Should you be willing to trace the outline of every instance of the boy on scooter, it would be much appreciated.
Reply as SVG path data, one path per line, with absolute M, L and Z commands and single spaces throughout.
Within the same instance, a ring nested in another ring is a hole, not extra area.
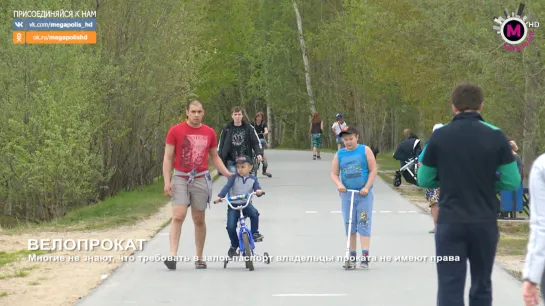
M 332 162 L 331 178 L 336 185 L 340 195 L 341 201 L 342 213 L 345 225 L 345 231 L 348 237 L 348 230 L 349 220 L 352 219 L 350 234 L 350 259 L 346 268 L 355 268 L 357 264 L 356 239 L 356 233 L 359 233 L 362 252 L 362 258 L 360 264 L 361 268 L 368 268 L 369 264 L 368 259 L 370 242 L 372 219 L 373 202 L 374 198 L 373 189 L 373 184 L 377 174 L 377 167 L 375 158 L 371 148 L 362 144 L 358 144 L 359 136 L 359 132 L 353 127 L 345 127 L 340 134 L 345 147 L 341 149 L 336 153 Z M 352 193 L 346 191 L 349 189 L 360 191 L 354 194 L 353 202 L 351 201 Z M 353 205 L 353 213 L 350 217 L 351 205 Z
M 227 182 L 218 195 L 216 203 L 220 202 L 222 198 L 225 198 L 229 193 L 229 196 L 236 196 L 256 192 L 257 196 L 261 196 L 263 192 L 257 178 L 253 175 L 249 175 L 253 167 L 251 159 L 247 156 L 241 156 L 236 158 L 236 162 L 237 173 L 229 178 Z M 236 230 L 240 216 L 240 212 L 227 206 L 227 230 L 231 243 L 228 253 L 229 257 L 237 256 L 237 249 L 239 245 L 238 236 Z M 263 236 L 258 232 L 259 218 L 259 213 L 253 205 L 251 203 L 242 211 L 244 215 L 250 218 L 252 235 L 255 242 L 259 242 L 263 240 Z M 231 204 L 246 204 L 246 199 L 231 201 Z

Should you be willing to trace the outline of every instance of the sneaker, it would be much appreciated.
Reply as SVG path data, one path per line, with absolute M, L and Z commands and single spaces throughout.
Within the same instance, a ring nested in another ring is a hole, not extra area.
M 345 261 L 345 265 L 344 263 L 343 268 L 348 269 L 355 269 L 357 265 L 357 263 L 355 259 L 351 259 L 347 261 Z
M 172 260 L 165 260 L 164 263 L 170 271 L 171 270 L 176 270 L 176 261 Z
M 231 258 L 237 256 L 238 256 L 237 252 L 236 250 L 238 249 L 231 247 L 230 247 L 228 251 L 228 256 Z
M 316 160 L 317 156 L 316 158 L 316 155 L 313 155 L 313 160 Z
M 263 241 L 264 236 L 259 233 L 255 233 L 254 232 L 253 237 L 254 242 L 259 242 Z
M 369 266 L 369 262 L 367 257 L 366 257 L 362 259 L 360 263 L 360 267 L 363 268 L 368 268 Z
M 318 160 L 321 160 L 321 158 L 319 154 L 317 157 Z
M 261 173 L 265 176 L 269 177 L 269 178 L 273 176 L 269 173 L 265 172 Z

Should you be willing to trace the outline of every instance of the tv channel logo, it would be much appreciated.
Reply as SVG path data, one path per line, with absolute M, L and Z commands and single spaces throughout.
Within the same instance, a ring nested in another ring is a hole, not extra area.
M 507 44 L 503 48 L 510 51 L 520 51 L 532 41 L 534 35 L 533 28 L 539 28 L 539 21 L 528 21 L 528 16 L 522 14 L 526 5 L 520 3 L 518 10 L 516 14 L 514 12 L 509 15 L 508 11 L 504 9 L 504 14 L 506 18 L 500 17 L 495 18 L 494 21 L 499 25 L 494 25 L 493 28 Z

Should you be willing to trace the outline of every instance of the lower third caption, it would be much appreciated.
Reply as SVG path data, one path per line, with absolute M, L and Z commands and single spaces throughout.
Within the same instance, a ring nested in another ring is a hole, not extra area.
M 458 256 L 378 256 L 356 257 L 334 256 L 263 256 L 255 255 L 250 257 L 242 256 L 229 257 L 227 256 L 205 256 L 200 259 L 209 262 L 240 261 L 250 260 L 257 262 L 282 262 L 305 263 L 314 263 L 319 262 L 323 263 L 334 262 L 343 262 L 347 260 L 354 260 L 359 261 L 367 259 L 370 262 L 409 262 L 407 263 L 421 262 L 461 261 Z M 120 256 L 113 258 L 116 256 L 101 256 L 97 255 L 83 256 L 61 255 L 38 255 L 32 254 L 28 256 L 28 260 L 32 262 L 86 262 L 90 263 L 95 262 L 109 263 L 116 262 L 134 262 L 136 261 L 144 263 L 151 262 L 164 262 L 165 260 L 181 262 L 187 262 L 196 261 L 200 258 L 195 257 L 154 255 L 156 256 Z

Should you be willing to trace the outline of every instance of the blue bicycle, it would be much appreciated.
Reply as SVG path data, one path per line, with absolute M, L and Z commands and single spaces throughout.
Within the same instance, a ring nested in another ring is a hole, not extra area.
M 253 272 L 254 268 L 252 258 L 256 255 L 258 255 L 254 253 L 255 244 L 254 243 L 253 236 L 250 229 L 246 227 L 245 220 L 246 217 L 243 214 L 242 210 L 248 206 L 253 196 L 257 193 L 253 192 L 248 194 L 234 196 L 222 198 L 220 201 L 225 200 L 232 209 L 240 211 L 239 225 L 238 235 L 239 243 L 239 247 L 240 253 L 236 254 L 240 257 L 244 257 L 245 264 L 247 269 Z M 246 204 L 239 205 L 233 206 L 230 201 L 239 200 L 243 200 L 246 199 Z M 264 260 L 266 264 L 270 264 L 270 256 L 266 251 L 263 255 Z M 224 262 L 224 268 L 226 268 L 229 261 L 227 258 Z M 218 203 L 218 201 L 214 201 L 214 203 Z M 266 194 L 264 191 L 262 195 Z

